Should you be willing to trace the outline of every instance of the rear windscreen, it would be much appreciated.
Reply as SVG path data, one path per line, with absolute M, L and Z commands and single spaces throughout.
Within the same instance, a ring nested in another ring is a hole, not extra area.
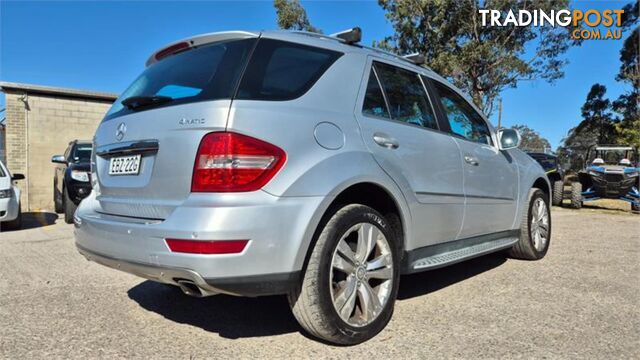
M 106 120 L 133 112 L 164 106 L 173 105 L 206 100 L 231 99 L 242 70 L 256 39 L 242 39 L 213 43 L 170 56 L 148 67 L 129 87 L 116 101 L 105 117 Z M 121 102 L 126 99 L 135 96 L 156 96 L 171 97 L 171 101 L 158 105 L 132 110 L 124 106 Z
M 148 67 L 116 101 L 105 117 L 107 120 L 130 113 L 154 108 L 207 100 L 230 99 L 234 98 L 246 100 L 265 100 L 276 101 L 291 100 L 301 96 L 308 91 L 323 74 L 343 54 L 335 51 L 282 41 L 269 39 L 244 39 L 218 42 L 182 52 L 168 57 Z M 139 96 L 150 97 L 167 97 L 172 100 L 133 109 L 126 108 L 121 102 L 127 98 Z M 234 95 L 238 81 L 240 85 Z M 246 63 L 246 70 L 242 73 Z

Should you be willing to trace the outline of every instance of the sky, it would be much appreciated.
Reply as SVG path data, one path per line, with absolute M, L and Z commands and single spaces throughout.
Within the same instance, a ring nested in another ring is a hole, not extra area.
M 41 2 L 0 0 L 0 81 L 6 81 L 119 93 L 143 70 L 145 61 L 152 52 L 173 41 L 198 34 L 217 31 L 276 29 L 276 15 L 271 1 L 167 1 L 155 2 L 93 1 Z M 623 40 L 588 40 L 582 46 L 571 48 L 565 56 L 571 62 L 564 68 L 565 77 L 551 84 L 541 80 L 522 82 L 514 89 L 508 89 L 503 92 L 503 126 L 526 124 L 548 139 L 555 149 L 569 129 L 581 122 L 580 109 L 591 86 L 595 83 L 605 84 L 611 99 L 616 98 L 628 88 L 614 79 L 620 65 L 619 56 Z M 363 29 L 363 43 L 367 45 L 393 34 L 393 29 L 376 1 L 301 1 L 312 23 L 327 33 L 336 32 L 356 25 Z M 627 1 L 573 1 L 574 8 L 621 8 Z M 4 108 L 4 97 L 0 96 L 0 108 Z M 491 121 L 498 122 L 495 113 Z

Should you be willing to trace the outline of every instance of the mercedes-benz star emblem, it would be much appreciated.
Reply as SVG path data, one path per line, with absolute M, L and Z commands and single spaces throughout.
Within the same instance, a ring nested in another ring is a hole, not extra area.
M 127 128 L 125 123 L 120 123 L 117 128 L 116 135 L 116 139 L 117 141 L 121 141 L 124 138 Z

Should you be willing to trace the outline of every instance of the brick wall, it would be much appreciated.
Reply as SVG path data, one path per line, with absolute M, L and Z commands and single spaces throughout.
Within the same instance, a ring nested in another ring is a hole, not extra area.
M 11 172 L 27 174 L 28 188 L 25 183 L 20 184 L 23 191 L 22 199 L 23 211 L 27 210 L 27 202 L 30 210 L 53 210 L 53 181 L 54 167 L 50 160 L 53 155 L 62 154 L 70 141 L 76 139 L 91 140 L 100 121 L 110 106 L 111 102 L 100 100 L 86 100 L 77 98 L 59 97 L 48 95 L 28 94 L 28 109 L 25 116 L 25 105 L 20 99 L 23 94 L 8 92 L 6 96 L 7 111 L 6 142 L 8 165 Z

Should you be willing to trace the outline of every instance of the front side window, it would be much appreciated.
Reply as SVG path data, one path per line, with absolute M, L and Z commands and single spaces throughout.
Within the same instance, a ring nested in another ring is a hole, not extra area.
M 393 66 L 381 63 L 375 63 L 374 67 L 378 75 L 388 102 L 392 119 L 431 129 L 438 129 L 436 119 L 424 87 L 419 77 L 416 73 Z
M 440 97 L 441 102 L 445 112 L 452 132 L 457 135 L 474 142 L 490 145 L 492 144 L 491 137 L 491 133 L 484 119 L 469 105 L 467 101 L 455 92 L 446 86 L 434 80 L 434 83 Z
M 380 87 L 377 77 L 372 66 L 370 73 L 364 100 L 362 112 L 366 115 L 370 115 L 378 117 L 389 118 L 389 113 L 385 101 L 384 96 Z
M 276 101 L 291 100 L 301 96 L 308 91 L 333 63 L 343 54 L 336 51 L 271 39 L 261 39 L 252 55 L 239 87 L 237 99 L 254 100 L 267 100 Z

